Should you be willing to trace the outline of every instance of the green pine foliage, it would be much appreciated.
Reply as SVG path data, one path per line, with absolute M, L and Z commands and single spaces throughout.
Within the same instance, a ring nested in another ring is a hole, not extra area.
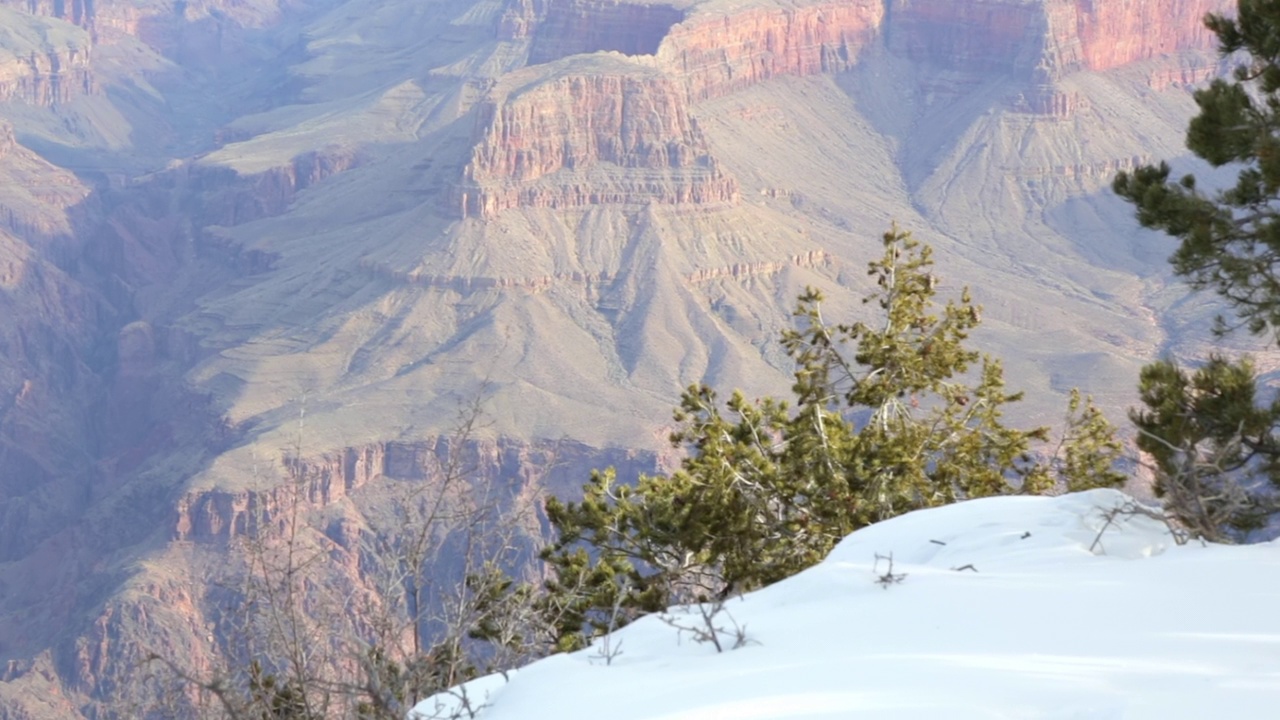
M 736 392 L 724 403 L 710 387 L 692 386 L 684 392 L 671 441 L 687 451 L 679 470 L 668 476 L 643 476 L 633 485 L 619 483 L 611 469 L 594 473 L 579 503 L 548 500 L 546 510 L 558 537 L 542 554 L 555 573 L 543 602 L 560 650 L 578 649 L 598 635 L 674 603 L 700 601 L 773 583 L 820 561 L 842 537 L 860 527 L 910 511 L 971 498 L 1020 492 L 1048 492 L 1060 484 L 1075 488 L 1119 485 L 1125 479 L 1115 468 L 1121 450 L 1110 426 L 1090 401 L 1073 396 L 1069 429 L 1059 456 L 1046 462 L 1033 458 L 1033 446 L 1048 439 L 1047 428 L 1015 429 L 1003 424 L 1004 410 L 1022 396 L 1006 390 L 1001 363 L 965 345 L 982 314 L 965 289 L 958 298 L 939 305 L 931 249 L 896 228 L 884 235 L 884 255 L 868 267 L 879 289 L 864 301 L 876 307 L 875 321 L 833 325 L 823 315 L 822 294 L 811 288 L 799 298 L 795 327 L 781 339 L 796 368 L 791 401 L 769 398 L 750 400 Z
M 1108 487 L 1119 487 L 1126 482 L 1127 476 L 1119 469 L 1125 450 L 1117 436 L 1115 427 L 1094 403 L 1092 397 L 1081 394 L 1077 388 L 1070 392 L 1067 416 L 1061 446 L 1053 461 L 1057 476 L 1063 487 L 1072 492 Z
M 1133 204 L 1142 226 L 1162 230 L 1180 242 L 1171 260 L 1174 270 L 1197 290 L 1214 290 L 1236 314 L 1234 323 L 1220 317 L 1214 331 L 1220 334 L 1239 328 L 1280 340 L 1280 8 L 1280 0 L 1239 0 L 1236 17 L 1212 14 L 1205 18 L 1206 26 L 1217 35 L 1222 55 L 1246 58 L 1229 79 L 1218 79 L 1194 94 L 1200 113 L 1190 121 L 1185 144 L 1195 155 L 1215 167 L 1239 167 L 1235 185 L 1212 192 L 1202 189 L 1192 174 L 1170 182 L 1171 169 L 1164 163 L 1119 174 L 1112 185 L 1116 193 Z M 1140 390 L 1144 407 L 1130 414 L 1140 433 L 1139 447 L 1154 460 L 1157 490 L 1164 496 L 1167 510 L 1194 535 L 1219 540 L 1238 539 L 1243 528 L 1257 525 L 1273 503 L 1280 452 L 1277 428 L 1280 412 L 1261 398 L 1252 364 L 1247 359 L 1235 362 L 1214 355 L 1191 374 L 1167 360 L 1148 365 L 1141 373 Z
M 1280 399 L 1262 407 L 1255 402 L 1258 394 L 1256 371 L 1248 357 L 1234 363 L 1220 356 L 1211 356 L 1207 363 L 1190 373 L 1168 360 L 1145 366 L 1140 377 L 1140 396 L 1145 409 L 1131 410 L 1131 419 L 1139 429 L 1138 446 L 1153 459 L 1156 469 L 1155 491 L 1192 535 L 1216 541 L 1237 541 L 1264 523 L 1272 505 L 1266 487 L 1280 485 L 1280 443 L 1274 433 L 1280 414 Z
M 1166 162 L 1118 174 L 1113 183 L 1115 192 L 1135 205 L 1141 225 L 1165 231 L 1181 242 L 1171 260 L 1176 273 L 1189 280 L 1194 288 L 1213 290 L 1226 299 L 1247 329 L 1256 334 L 1280 330 L 1280 213 L 1280 192 L 1280 0 L 1239 0 L 1236 18 L 1210 14 L 1204 22 L 1218 37 L 1222 54 L 1246 53 L 1249 61 L 1237 68 L 1231 80 L 1218 79 L 1194 94 L 1200 112 L 1190 123 L 1185 144 L 1194 154 L 1216 168 L 1229 164 L 1242 166 L 1234 186 L 1215 192 L 1202 191 L 1193 175 L 1185 175 L 1176 182 L 1169 182 L 1171 171 Z

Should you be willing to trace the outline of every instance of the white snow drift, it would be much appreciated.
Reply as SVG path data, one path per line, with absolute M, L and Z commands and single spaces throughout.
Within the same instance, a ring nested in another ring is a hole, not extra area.
M 1054 498 L 1017 497 L 986 499 L 911 514 L 858 531 L 844 540 L 825 562 L 788 580 L 729 602 L 717 625 L 745 628 L 748 645 L 721 653 L 654 616 L 617 632 L 611 642 L 621 651 L 607 664 L 600 647 L 538 661 L 509 678 L 486 677 L 464 688 L 482 720 L 790 720 L 828 718 L 1041 718 L 1064 719 L 1280 718 L 1280 545 L 1176 546 L 1163 524 L 1143 517 L 1125 517 L 1102 532 L 1103 512 L 1129 500 L 1116 491 L 1094 491 Z M 417 706 L 418 719 L 454 717 L 458 698 L 441 695 Z M 876 556 L 891 554 L 902 581 L 883 586 L 875 581 L 888 569 Z M 699 625 L 688 608 L 672 610 L 676 624 Z

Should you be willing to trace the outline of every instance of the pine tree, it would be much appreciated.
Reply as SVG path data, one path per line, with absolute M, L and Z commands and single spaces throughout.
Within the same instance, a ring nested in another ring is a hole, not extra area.
M 1048 439 L 1047 428 L 1013 429 L 1003 423 L 1003 411 L 1022 394 L 1006 392 L 1000 361 L 969 349 L 965 343 L 982 315 L 967 291 L 939 308 L 931 249 L 895 228 L 884 236 L 884 254 L 868 268 L 879 290 L 865 300 L 877 308 L 875 323 L 832 324 L 822 316 L 823 294 L 811 288 L 798 299 L 797 328 L 784 334 L 781 342 L 796 365 L 792 404 L 772 397 L 753 401 L 736 392 L 722 405 L 713 389 L 695 385 L 684 392 L 671 441 L 688 452 L 677 473 L 643 477 L 633 486 L 618 483 L 612 470 L 594 473 L 580 503 L 547 502 L 547 514 L 558 536 L 542 555 L 555 572 L 544 601 L 548 615 L 554 615 L 559 650 L 575 649 L 597 635 L 674 603 L 699 601 L 776 582 L 820 561 L 840 539 L 857 528 L 917 509 L 983 496 L 1051 490 L 1057 482 L 1110 486 L 1124 481 L 1114 468 L 1120 450 L 1105 420 L 1089 402 L 1074 436 L 1065 441 L 1066 461 L 1053 466 L 1033 459 L 1032 445 Z
M 1239 0 L 1237 18 L 1211 14 L 1204 22 L 1217 35 L 1223 55 L 1246 53 L 1248 61 L 1236 68 L 1231 80 L 1217 79 L 1193 95 L 1200 112 L 1190 122 L 1185 144 L 1193 153 L 1215 167 L 1241 165 L 1235 186 L 1213 193 L 1202 191 L 1193 175 L 1186 175 L 1171 183 L 1168 163 L 1138 168 L 1131 173 L 1119 173 L 1113 184 L 1115 192 L 1135 205 L 1141 225 L 1162 230 L 1181 241 L 1171 260 L 1176 273 L 1190 281 L 1194 289 L 1211 289 L 1225 299 L 1247 329 L 1256 334 L 1280 330 L 1280 170 L 1280 0 Z M 1220 330 L 1236 327 L 1224 321 Z
M 1171 260 L 1175 273 L 1188 280 L 1194 290 L 1212 290 L 1226 301 L 1237 321 L 1219 317 L 1214 332 L 1222 334 L 1238 328 L 1280 340 L 1280 0 L 1239 0 L 1237 17 L 1209 14 L 1204 22 L 1217 37 L 1224 57 L 1240 53 L 1248 59 L 1227 79 L 1218 79 L 1193 95 L 1200 111 L 1189 123 L 1186 147 L 1214 167 L 1240 166 L 1235 185 L 1219 191 L 1205 192 L 1190 173 L 1172 183 L 1166 162 L 1117 175 L 1112 188 L 1135 206 L 1141 225 L 1163 231 L 1181 241 Z M 1130 413 L 1140 432 L 1139 447 L 1152 457 L 1156 466 L 1156 490 L 1165 496 L 1167 508 L 1195 534 L 1214 539 L 1240 539 L 1242 529 L 1257 525 L 1273 503 L 1267 480 L 1277 483 L 1276 465 L 1280 462 L 1280 409 L 1259 397 L 1255 372 L 1248 358 L 1234 362 L 1215 356 L 1190 375 L 1169 360 L 1158 362 L 1142 369 L 1140 391 L 1145 408 Z
M 1189 373 L 1168 360 L 1145 366 L 1140 377 L 1141 399 L 1146 409 L 1131 411 L 1131 419 L 1139 429 L 1138 447 L 1153 458 L 1157 471 L 1155 491 L 1165 502 L 1167 508 L 1193 536 L 1221 542 L 1239 541 L 1264 523 L 1271 506 L 1265 485 L 1280 483 L 1280 451 L 1274 431 L 1280 412 L 1280 399 L 1265 407 L 1256 406 L 1256 372 L 1248 358 L 1235 362 L 1213 355 L 1203 367 Z

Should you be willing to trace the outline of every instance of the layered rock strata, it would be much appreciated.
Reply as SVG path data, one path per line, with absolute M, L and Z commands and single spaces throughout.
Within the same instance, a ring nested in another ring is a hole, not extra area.
M 453 438 L 440 437 L 414 442 L 387 442 L 343 449 L 316 457 L 286 459 L 287 471 L 297 481 L 277 484 L 263 490 L 205 490 L 189 493 L 178 502 L 171 523 L 171 539 L 200 543 L 222 542 L 246 533 L 258 523 L 272 524 L 278 520 L 281 509 L 291 503 L 295 493 L 306 510 L 321 510 L 382 479 L 434 484 L 442 481 L 441 459 L 456 451 L 466 460 L 467 482 L 496 484 L 509 497 L 527 490 L 539 494 L 550 491 L 572 494 L 591 468 L 610 465 L 631 474 L 657 471 L 660 460 L 654 453 L 619 449 L 599 449 L 573 442 L 531 443 L 511 439 L 471 440 L 458 445 Z
M 509 208 L 564 208 L 597 205 L 701 205 L 735 201 L 739 187 L 708 151 L 691 108 L 700 101 L 719 97 L 777 77 L 843 72 L 879 38 L 891 54 L 926 68 L 951 90 L 988 81 L 993 73 L 1019 78 L 1024 90 L 1005 99 L 1008 110 L 1062 120 L 1080 110 L 1080 94 L 1060 88 L 1060 80 L 1074 72 L 1103 70 L 1192 49 L 1211 50 L 1215 41 L 1200 23 L 1186 20 L 1225 9 L 1229 0 L 1136 0 L 1126 3 L 1103 3 L 1092 0 L 860 0 L 723 8 L 714 1 L 691 6 L 576 0 L 516 0 L 499 22 L 499 38 L 529 42 L 529 63 L 537 65 L 579 54 L 610 50 L 625 55 L 654 55 L 653 60 L 604 59 L 566 75 L 558 62 L 540 74 L 528 68 L 500 81 L 477 112 L 471 159 L 450 202 L 458 216 L 489 218 Z M 1220 71 L 1218 65 L 1155 70 L 1151 85 L 1193 82 Z
M 884 0 L 853 0 L 786 7 L 758 7 L 725 14 L 706 12 L 696 14 L 674 28 L 662 43 L 657 55 L 661 67 L 671 76 L 678 79 L 691 101 L 721 96 L 775 77 L 840 72 L 849 68 L 862 50 L 875 36 L 885 17 Z
M 1062 74 L 1077 70 L 1101 71 L 1160 56 L 1193 49 L 1211 50 L 1216 48 L 1216 38 L 1199 20 L 1210 12 L 1233 12 L 1235 3 L 1228 0 L 1133 0 L 1127 2 L 1107 2 L 1103 0 L 1047 0 L 1043 6 L 1048 28 L 1048 53 Z
M 462 217 L 491 217 L 507 209 L 518 207 L 563 208 L 602 204 L 703 204 L 732 201 L 738 194 L 737 184 L 710 154 L 703 136 L 677 83 L 653 72 L 641 75 L 611 74 L 571 75 L 522 81 L 522 74 L 510 79 L 479 109 L 476 127 L 477 142 L 455 202 Z
M 0 101 L 20 101 L 35 105 L 48 106 L 67 102 L 76 95 L 92 92 L 94 83 L 90 65 L 91 47 L 87 33 L 66 23 L 0 7 Z

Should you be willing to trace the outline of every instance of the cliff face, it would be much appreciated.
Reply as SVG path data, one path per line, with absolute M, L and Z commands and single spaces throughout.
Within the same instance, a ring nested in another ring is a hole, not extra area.
M 598 75 L 540 78 L 499 92 L 479 109 L 476 133 L 478 140 L 456 202 L 462 217 L 490 217 L 511 207 L 572 207 L 598 204 L 693 204 L 731 201 L 737 195 L 737 183 L 723 172 L 710 154 L 678 84 L 658 75 Z M 593 171 L 611 168 L 621 172 L 600 174 Z
M 889 46 L 899 55 L 950 69 L 979 71 L 1044 69 L 1055 78 L 1080 70 L 1103 71 L 1139 61 L 1191 49 L 1214 49 L 1215 39 L 1199 20 L 1207 13 L 1229 11 L 1234 4 L 1226 0 L 1134 0 L 1127 2 L 1104 2 L 1100 0 L 972 0 L 952 3 L 944 0 L 892 0 L 887 32 Z
M 1137 61 L 1191 49 L 1216 49 L 1216 39 L 1199 20 L 1208 13 L 1233 11 L 1235 3 L 1228 0 L 1151 0 L 1119 3 L 1102 0 L 1051 0 L 1045 4 L 1052 48 L 1056 50 L 1064 70 L 1079 69 L 1098 71 L 1115 68 Z
M 663 70 L 680 81 L 692 100 L 714 98 L 775 77 L 841 72 L 851 66 L 865 45 L 875 36 L 885 15 L 884 0 L 854 0 L 842 3 L 825 3 L 796 7 L 768 7 L 752 8 L 729 14 L 698 14 L 673 28 L 658 50 L 658 59 Z
M 458 446 L 449 437 L 440 437 L 413 442 L 389 442 L 343 449 L 316 457 L 288 459 L 288 472 L 299 480 L 297 485 L 278 484 L 265 491 L 208 490 L 187 494 L 178 503 L 170 526 L 172 539 L 206 544 L 226 541 L 246 533 L 258 521 L 273 526 L 296 489 L 307 512 L 322 510 L 379 481 L 405 481 L 430 485 L 443 481 L 441 471 L 452 451 L 458 453 L 462 461 L 456 465 L 467 469 L 466 482 L 493 485 L 509 497 L 541 497 L 550 492 L 564 496 L 580 492 L 580 481 L 595 468 L 614 465 L 624 477 L 657 470 L 659 460 L 654 454 L 623 449 L 600 449 L 573 442 L 529 442 L 508 438 L 467 441 Z
M 1141 0 L 1109 4 L 1092 0 L 861 0 L 719 9 L 712 3 L 682 9 L 672 5 L 573 0 L 516 0 L 497 23 L 500 39 L 529 42 L 529 64 L 539 65 L 584 53 L 612 51 L 626 55 L 653 55 L 653 60 L 599 59 L 609 69 L 568 75 L 555 71 L 531 81 L 502 80 L 478 111 L 472 158 L 450 203 L 461 217 L 489 217 L 515 207 L 561 208 L 603 204 L 698 204 L 731 202 L 738 196 L 737 182 L 722 171 L 697 130 L 695 105 L 778 77 L 836 73 L 849 69 L 869 46 L 882 40 L 889 53 L 929 69 L 923 73 L 954 91 L 965 84 L 985 82 L 994 72 L 1019 79 L 1024 90 L 1007 98 L 1008 109 L 1049 118 L 1070 118 L 1082 102 L 1076 93 L 1059 89 L 1059 80 L 1076 71 L 1101 71 L 1189 49 L 1212 49 L 1214 40 L 1196 19 L 1230 5 L 1229 0 Z M 1160 69 L 1151 77 L 1152 86 L 1194 81 L 1218 71 L 1216 67 Z
M 67 102 L 77 94 L 89 94 L 93 88 L 93 80 L 89 65 L 89 54 L 87 49 L 68 49 L 63 51 L 12 59 L 6 66 L 0 66 L 0 101 L 19 100 L 37 105 L 46 106 Z
M 64 103 L 76 95 L 90 93 L 94 87 L 90 61 L 91 45 L 88 33 L 63 21 L 30 15 L 0 6 L 0 68 L 0 102 L 15 100 L 42 106 Z

